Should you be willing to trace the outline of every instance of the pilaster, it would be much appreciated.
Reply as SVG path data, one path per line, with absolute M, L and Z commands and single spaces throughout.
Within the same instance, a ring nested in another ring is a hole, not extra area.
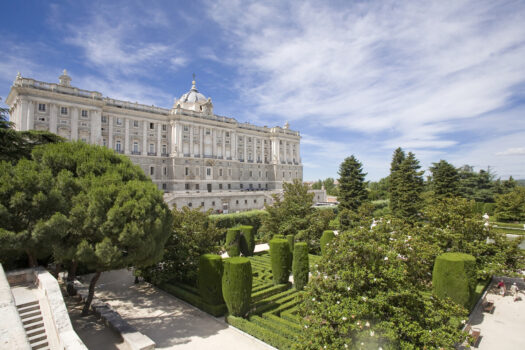
M 34 129 L 34 105 L 33 101 L 27 101 L 27 115 L 26 119 L 27 123 L 27 130 L 30 130 Z
M 162 129 L 162 125 L 163 124 L 159 123 L 157 125 L 157 142 L 156 153 L 157 157 L 161 157 L 161 151 L 162 153 L 161 146 L 161 141 L 162 137 L 161 133 Z
M 148 135 L 148 125 L 149 123 L 147 121 L 143 120 L 143 132 L 142 153 L 140 154 L 145 155 L 147 155 L 148 150 L 149 152 L 148 145 L 148 141 L 147 143 Z
M 92 110 L 91 113 L 90 117 L 91 121 L 91 143 L 93 144 L 100 145 L 101 135 L 101 120 L 100 111 L 98 110 Z
M 108 125 L 109 123 L 108 132 L 108 142 L 107 147 L 111 149 L 113 149 L 113 118 L 114 120 L 113 116 L 109 116 L 108 119 Z
M 58 113 L 58 107 L 56 104 L 52 103 L 50 104 L 49 127 L 49 131 L 56 134 L 57 133 Z M 71 121 L 71 139 L 73 140 L 77 140 L 75 139 L 77 138 L 73 139 L 73 118 Z M 75 108 L 71 108 L 72 117 L 73 116 L 73 112 Z
M 124 153 L 128 155 L 130 154 L 130 144 L 129 125 L 129 121 L 126 117 L 124 120 L 125 126 L 124 145 Z
M 194 149 L 194 127 L 192 124 L 189 128 L 190 135 L 189 136 L 189 152 L 191 157 L 194 157 L 195 154 Z

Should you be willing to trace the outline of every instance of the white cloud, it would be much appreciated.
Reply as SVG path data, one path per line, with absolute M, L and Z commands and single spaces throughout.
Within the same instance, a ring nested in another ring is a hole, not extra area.
M 521 147 L 517 147 L 519 148 L 511 148 L 504 150 L 506 151 L 498 152 L 495 154 L 498 156 L 525 156 L 525 148 Z

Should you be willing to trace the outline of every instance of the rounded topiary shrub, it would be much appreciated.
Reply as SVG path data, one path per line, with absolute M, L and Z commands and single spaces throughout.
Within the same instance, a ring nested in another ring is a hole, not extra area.
M 294 245 L 293 260 L 292 269 L 293 273 L 294 285 L 297 290 L 301 291 L 308 282 L 309 274 L 309 264 L 308 247 L 307 243 L 303 242 L 299 242 Z
M 272 265 L 273 280 L 274 284 L 280 284 L 287 283 L 288 281 L 291 269 L 291 254 L 288 242 L 286 239 L 273 238 L 269 243 L 270 247 L 271 267 Z
M 255 239 L 254 230 L 252 226 L 243 225 L 245 226 L 240 226 L 238 227 L 241 231 L 240 249 L 242 254 L 245 256 L 252 256 L 255 248 Z
M 207 303 L 215 305 L 224 303 L 222 291 L 223 262 L 221 256 L 213 254 L 204 254 L 199 259 L 198 282 L 198 286 L 199 292 L 203 300 Z
M 222 280 L 222 289 L 224 300 L 230 314 L 236 316 L 245 316 L 248 312 L 250 308 L 252 285 L 252 270 L 250 260 L 244 257 L 235 257 L 224 260 L 224 270 Z
M 432 281 L 434 294 L 442 298 L 449 297 L 458 304 L 468 307 L 470 298 L 475 289 L 477 283 L 476 276 L 476 260 L 472 255 L 461 253 L 444 253 L 436 258 L 433 271 Z
M 335 235 L 333 231 L 331 230 L 325 230 L 327 231 L 323 231 L 323 233 L 320 239 L 320 241 L 321 255 L 325 255 L 326 247 L 326 245 L 332 241 L 335 237 Z
M 227 230 L 226 239 L 226 250 L 228 253 L 229 257 L 233 257 L 241 255 L 240 254 L 240 249 L 241 231 L 239 227 L 234 227 L 236 228 L 231 228 Z

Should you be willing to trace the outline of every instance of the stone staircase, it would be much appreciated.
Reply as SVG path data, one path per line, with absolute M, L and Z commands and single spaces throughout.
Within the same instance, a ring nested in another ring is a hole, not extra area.
M 34 301 L 25 302 L 16 306 L 28 339 L 32 349 L 43 349 L 41 350 L 49 349 L 49 346 L 44 324 L 43 318 L 38 300 L 32 300 Z

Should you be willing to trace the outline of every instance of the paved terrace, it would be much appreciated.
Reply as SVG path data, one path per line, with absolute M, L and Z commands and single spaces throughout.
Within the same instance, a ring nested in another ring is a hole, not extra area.
M 506 296 L 501 296 L 496 286 L 499 279 L 494 277 L 486 295 L 487 300 L 494 302 L 495 307 L 492 313 L 483 312 L 479 303 L 469 319 L 472 326 L 481 330 L 481 336 L 478 342 L 478 349 L 483 350 L 510 350 L 525 349 L 525 296 L 524 289 L 525 283 L 521 280 L 515 279 L 520 285 L 520 299 L 516 302 L 510 291 L 510 287 L 514 279 L 505 279 L 507 290 Z
M 128 270 L 118 270 L 107 272 L 102 274 L 97 285 L 95 293 L 100 300 L 106 302 L 130 324 L 149 337 L 155 342 L 158 349 L 172 349 L 215 350 L 219 349 L 240 350 L 250 349 L 259 350 L 268 350 L 273 348 L 246 334 L 241 332 L 225 323 L 222 318 L 215 318 L 192 306 L 146 283 L 134 284 L 134 276 Z M 83 278 L 82 283 L 89 283 L 89 279 Z

